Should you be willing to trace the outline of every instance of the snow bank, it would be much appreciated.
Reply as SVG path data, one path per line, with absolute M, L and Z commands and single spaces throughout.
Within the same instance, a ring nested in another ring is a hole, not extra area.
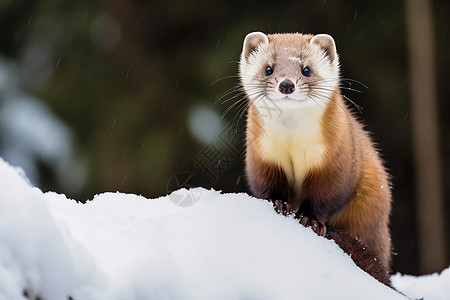
M 180 190 L 168 196 L 152 200 L 136 195 L 116 193 L 103 193 L 83 205 L 56 193 L 43 193 L 29 184 L 19 169 L 13 168 L 0 159 L 0 299 L 24 299 L 23 290 L 32 298 L 38 296 L 48 300 L 66 299 L 69 294 L 76 300 L 89 299 L 284 299 L 406 299 L 395 291 L 383 285 L 355 266 L 352 260 L 333 242 L 317 236 L 309 229 L 303 228 L 295 220 L 277 215 L 269 204 L 244 194 L 223 194 L 203 189 Z M 175 205 L 184 197 L 196 200 L 194 205 L 183 207 Z M 405 278 L 396 277 L 400 283 Z
M 426 300 L 439 300 L 450 299 L 450 268 L 447 268 L 439 274 L 436 273 L 434 274 L 416 277 L 414 276 L 397 274 L 391 277 L 393 285 L 407 295 L 413 298 L 417 298 L 418 299 L 423 298 Z

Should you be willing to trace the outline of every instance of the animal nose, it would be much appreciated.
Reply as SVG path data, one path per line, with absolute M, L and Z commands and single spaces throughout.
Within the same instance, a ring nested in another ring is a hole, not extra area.
M 279 86 L 279 91 L 284 94 L 290 94 L 294 92 L 295 88 L 294 83 L 291 81 L 287 79 L 286 79 L 282 81 Z

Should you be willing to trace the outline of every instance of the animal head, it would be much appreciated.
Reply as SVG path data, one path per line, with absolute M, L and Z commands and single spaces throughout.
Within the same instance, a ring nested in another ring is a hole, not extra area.
M 269 100 L 282 109 L 300 108 L 318 106 L 325 107 L 331 96 L 339 88 L 339 60 L 334 41 L 332 37 L 326 34 L 313 35 L 295 34 L 277 34 L 269 35 L 259 32 L 252 32 L 245 37 L 239 68 L 239 72 L 241 83 L 250 99 L 256 106 L 265 101 Z

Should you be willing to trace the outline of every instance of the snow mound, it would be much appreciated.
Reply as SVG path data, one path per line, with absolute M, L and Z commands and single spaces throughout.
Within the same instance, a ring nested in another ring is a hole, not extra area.
M 148 199 L 137 195 L 117 193 L 102 193 L 84 205 L 54 193 L 44 193 L 30 185 L 21 171 L 0 160 L 0 299 L 24 299 L 24 289 L 32 300 L 37 296 L 47 300 L 67 298 L 68 294 L 76 300 L 89 299 L 322 299 L 406 299 L 401 295 L 380 283 L 358 268 L 349 257 L 334 242 L 317 236 L 310 230 L 299 225 L 295 220 L 277 215 L 268 203 L 243 194 L 222 194 L 216 191 L 203 189 L 179 190 L 170 195 L 156 199 Z M 194 200 L 190 206 L 180 206 L 180 196 Z M 397 276 L 400 289 L 402 279 Z
M 416 277 L 414 276 L 397 274 L 391 277 L 392 282 L 395 287 L 399 290 L 413 298 L 417 298 L 418 299 L 423 298 L 426 300 L 439 300 L 450 299 L 450 268 L 447 268 L 439 274 L 436 273 L 434 274 Z

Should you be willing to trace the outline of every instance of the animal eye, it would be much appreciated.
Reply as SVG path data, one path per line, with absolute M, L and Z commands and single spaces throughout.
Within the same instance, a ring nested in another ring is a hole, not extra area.
M 269 75 L 273 74 L 273 68 L 269 66 L 267 66 L 265 70 L 266 77 L 267 76 L 271 76 Z
M 310 67 L 306 67 L 302 70 L 302 74 L 307 77 L 310 77 L 311 76 L 311 72 L 309 68 Z

